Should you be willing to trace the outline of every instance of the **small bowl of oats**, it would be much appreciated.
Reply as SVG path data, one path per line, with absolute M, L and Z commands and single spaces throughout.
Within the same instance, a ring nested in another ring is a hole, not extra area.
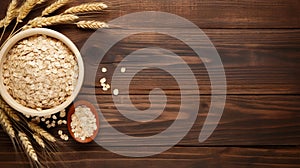
M 43 116 L 52 114 L 62 110 L 72 103 L 80 91 L 83 82 L 84 74 L 84 68 L 82 58 L 79 51 L 72 41 L 62 34 L 56 31 L 44 28 L 35 28 L 20 32 L 7 41 L 0 52 L 0 75 L 1 79 L 0 86 L 0 93 L 4 100 L 14 109 L 26 115 L 37 116 Z

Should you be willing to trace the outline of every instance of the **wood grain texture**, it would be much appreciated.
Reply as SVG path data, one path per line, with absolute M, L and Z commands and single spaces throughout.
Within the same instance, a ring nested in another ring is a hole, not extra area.
M 145 158 L 130 158 L 117 155 L 107 151 L 99 147 L 95 146 L 91 149 L 87 150 L 79 150 L 70 152 L 56 153 L 64 159 L 63 165 L 67 167 L 114 167 L 121 168 L 125 166 L 128 167 L 171 167 L 196 168 L 201 167 L 230 167 L 251 168 L 255 167 L 262 168 L 268 167 L 273 168 L 280 168 L 284 167 L 289 168 L 295 168 L 300 164 L 299 159 L 300 153 L 298 148 L 278 148 L 274 149 L 262 148 L 250 148 L 228 147 L 211 147 L 207 148 L 205 147 L 201 148 L 195 147 L 175 147 L 158 155 Z M 28 162 L 21 160 L 16 162 L 16 156 L 11 153 L 6 153 L 0 152 L 0 162 L 5 164 L 5 168 L 25 167 L 29 166 Z M 50 167 L 53 167 L 54 163 L 49 163 Z M 58 162 L 56 164 L 62 165 Z
M 210 96 L 201 96 L 199 110 L 197 120 L 189 133 L 180 141 L 179 145 L 203 146 L 212 145 L 222 146 L 225 145 L 300 145 L 300 136 L 298 133 L 300 130 L 299 96 L 233 96 L 229 95 L 227 98 L 223 115 L 218 126 L 210 138 L 203 143 L 198 143 L 198 138 L 210 107 Z M 175 119 L 188 122 L 188 118 L 178 118 L 178 113 L 180 109 L 180 96 L 176 96 L 172 95 L 168 96 L 167 104 L 161 115 L 156 119 L 150 122 L 143 123 L 131 121 L 118 112 L 114 104 L 111 96 L 98 95 L 97 98 L 97 103 L 106 120 L 115 128 L 121 132 L 125 133 L 132 136 L 142 137 L 155 135 L 168 128 L 173 123 Z M 134 106 L 142 111 L 150 106 L 149 97 L 145 95 L 132 95 L 131 100 Z M 187 97 L 190 104 L 182 107 L 184 116 L 189 116 L 189 112 L 195 102 L 192 98 Z M 120 103 L 122 107 L 126 111 L 131 103 L 126 101 L 124 96 L 119 95 L 116 102 Z M 121 139 L 117 137 L 106 135 L 99 137 L 99 141 L 113 143 L 116 138 Z M 154 100 L 151 105 L 156 109 L 160 109 L 161 103 L 159 97 L 158 100 Z M 80 95 L 78 99 L 93 101 L 93 96 Z M 161 139 L 156 139 L 156 145 L 160 145 Z M 103 132 L 109 125 L 102 125 Z M 178 127 L 176 131 L 183 132 L 182 128 Z M 217 104 L 216 108 L 220 108 Z M 209 130 L 203 130 L 204 132 Z
M 299 48 L 300 44 L 300 30 L 234 30 L 205 29 L 204 31 L 212 41 L 219 53 L 222 60 L 227 80 L 227 90 L 228 94 L 300 94 L 299 86 L 300 82 L 297 74 L 299 74 L 300 52 Z M 93 46 L 82 52 L 85 61 L 86 73 L 85 85 L 88 87 L 100 86 L 99 79 L 105 76 L 109 80 L 119 62 L 127 55 L 139 49 L 146 47 L 161 47 L 169 50 L 180 56 L 191 68 L 198 82 L 201 94 L 210 94 L 211 85 L 204 62 L 215 62 L 209 56 L 200 58 L 185 44 L 176 39 L 164 35 L 154 34 L 142 34 L 129 37 L 123 40 L 111 49 L 102 60 L 100 65 L 96 62 L 100 62 L 98 54 L 102 49 L 102 44 L 97 43 Z M 163 86 L 166 92 L 174 94 L 178 91 L 174 84 L 169 84 L 175 82 L 173 77 L 162 71 L 155 69 L 151 69 L 140 72 L 131 83 L 134 90 L 131 90 L 131 94 L 144 94 L 155 86 Z M 183 76 L 188 75 L 183 73 L 180 64 L 175 61 L 166 65 L 166 67 L 170 65 L 178 65 L 177 74 Z M 78 44 L 82 45 L 86 38 L 82 37 L 82 39 L 76 38 L 72 39 Z M 70 37 L 75 37 L 75 32 L 67 31 L 64 33 Z M 220 75 L 219 67 L 215 67 L 213 75 Z M 108 67 L 108 72 L 104 74 L 100 72 L 102 67 Z M 97 76 L 89 76 L 94 71 L 98 71 Z M 130 73 L 124 73 L 124 79 L 126 79 Z M 126 63 L 133 66 L 136 62 L 128 63 Z M 186 84 L 189 85 L 190 81 L 186 80 Z M 161 41 L 168 41 L 162 45 Z M 149 62 L 149 67 L 153 66 Z
M 242 0 L 238 1 L 226 0 L 135 0 L 104 0 L 110 6 L 107 11 L 80 18 L 89 20 L 109 21 L 123 15 L 135 12 L 146 11 L 160 11 L 167 12 L 181 16 L 193 22 L 206 33 L 218 51 L 223 63 L 227 79 L 227 99 L 223 115 L 217 128 L 208 140 L 203 143 L 198 143 L 198 137 L 210 106 L 211 92 L 210 82 L 204 62 L 213 61 L 207 57 L 198 58 L 191 48 L 182 42 L 166 35 L 150 33 L 137 34 L 124 39 L 116 44 L 106 55 L 100 64 L 95 63 L 99 60 L 98 54 L 104 44 L 98 43 L 90 48 L 92 52 L 87 55 L 83 54 L 86 71 L 84 85 L 78 99 L 90 99 L 95 95 L 98 102 L 93 102 L 100 107 L 103 114 L 112 126 L 118 130 L 129 135 L 139 137 L 154 135 L 168 128 L 174 121 L 178 114 L 180 102 L 180 91 L 177 83 L 171 75 L 161 70 L 152 68 L 141 71 L 133 78 L 129 91 L 120 91 L 117 101 L 122 103 L 125 108 L 132 102 L 125 101 L 124 96 L 129 93 L 134 106 L 141 110 L 147 109 L 150 105 L 148 94 L 150 90 L 156 87 L 162 88 L 167 96 L 167 105 L 163 113 L 154 121 L 147 123 L 134 122 L 121 115 L 113 104 L 111 90 L 103 92 L 98 81 L 105 76 L 110 84 L 114 69 L 129 53 L 148 46 L 162 47 L 176 53 L 191 67 L 200 88 L 201 98 L 198 115 L 195 123 L 187 135 L 175 146 L 160 154 L 149 157 L 139 158 L 133 158 L 121 156 L 104 149 L 94 142 L 82 145 L 72 140 L 61 143 L 60 153 L 53 153 L 63 159 L 49 163 L 49 167 L 80 167 L 210 167 L 236 167 L 240 168 L 265 167 L 280 168 L 300 166 L 300 121 L 300 80 L 299 76 L 300 54 L 300 0 Z M 14 152 L 13 146 L 6 134 L 0 128 L 0 167 L 7 168 L 31 166 L 21 153 Z M 68 36 L 76 45 L 80 49 L 93 31 L 80 30 L 71 25 L 50 27 Z M 25 22 L 32 18 L 40 15 L 41 10 L 44 5 L 40 5 L 30 13 Z M 6 8 L 10 0 L 3 0 L 0 6 L 0 18 L 4 17 Z M 113 143 L 121 138 L 102 136 L 96 140 Z M 74 0 L 71 4 L 60 9 L 56 14 L 63 11 L 67 8 L 91 0 Z M 160 147 L 160 140 L 156 139 L 156 147 L 145 143 L 145 148 Z M 55 136 L 58 129 L 67 130 L 65 126 L 50 130 Z M 213 75 L 218 76 L 220 67 L 215 67 Z M 178 68 L 175 74 L 184 76 L 182 69 Z M 101 67 L 107 67 L 108 73 L 101 73 Z M 153 106 L 158 108 L 159 99 L 153 101 Z M 90 76 L 91 72 L 97 72 L 97 76 Z M 117 33 L 118 29 L 114 27 L 110 29 Z M 130 70 L 124 74 L 124 78 L 130 74 Z M 191 82 L 187 80 L 184 85 L 189 86 Z M 108 125 L 102 125 L 101 129 L 107 129 Z M 190 97 L 188 101 L 192 104 L 194 100 Z M 194 95 L 192 90 L 187 94 Z M 7 29 L 12 30 L 13 24 Z M 174 29 L 183 25 L 176 25 Z M 177 131 L 184 131 L 180 127 Z M 53 2 L 49 0 L 46 4 Z
M 300 96 L 227 96 L 226 104 L 223 115 L 217 128 L 208 140 L 203 143 L 198 143 L 198 138 L 210 106 L 210 96 L 201 96 L 201 101 L 198 116 L 192 128 L 189 132 L 177 145 L 194 146 L 246 146 L 281 145 L 285 146 L 294 145 L 300 145 L 300 137 L 299 133 L 300 129 L 300 115 L 299 111 L 300 105 Z M 112 100 L 111 96 L 98 95 L 97 98 L 97 104 L 109 124 L 119 131 L 131 136 L 140 137 L 144 137 L 157 134 L 166 129 L 173 123 L 175 119 L 185 121 L 187 118 L 177 118 L 180 105 L 180 96 L 168 95 L 168 101 L 165 109 L 159 117 L 153 121 L 144 123 L 136 122 L 128 119 L 118 112 Z M 135 107 L 142 110 L 150 106 L 147 95 L 134 95 L 130 97 Z M 98 137 L 95 139 L 99 142 L 111 143 L 113 145 L 116 139 L 122 141 L 121 138 L 108 133 Z M 0 136 L 0 143 L 3 148 L 11 148 L 10 144 L 10 139 L 6 136 Z M 116 99 L 126 109 L 130 104 L 130 102 L 125 101 L 124 96 L 120 96 Z M 80 95 L 78 99 L 93 101 L 92 95 Z M 183 115 L 188 117 L 189 113 L 184 111 L 190 111 L 189 106 L 184 107 Z M 160 103 L 158 100 L 151 103 L 155 108 L 159 109 Z M 67 142 L 67 147 L 75 147 L 78 143 Z M 109 125 L 105 125 L 100 121 L 101 128 L 104 132 Z M 155 145 L 160 145 L 160 141 L 164 138 L 160 137 L 155 140 Z M 176 132 L 184 132 L 182 128 L 178 127 Z M 57 130 L 50 130 L 56 136 Z M 194 101 L 189 99 L 191 107 Z M 144 143 L 147 147 L 151 145 Z M 86 148 L 86 145 L 81 146 Z M 208 130 L 202 130 L 205 132 Z
M 175 14 L 188 19 L 202 28 L 222 28 L 220 29 L 229 28 L 300 28 L 299 8 L 300 4 L 298 0 L 275 0 L 271 1 L 257 0 L 246 1 L 248 0 L 236 1 L 226 0 L 222 1 L 218 0 L 214 1 L 206 0 L 197 1 L 193 0 L 178 0 L 174 1 L 170 0 L 159 1 L 155 0 L 139 0 L 135 1 L 129 0 L 115 0 L 111 1 L 104 1 L 110 6 L 108 15 L 101 17 L 100 20 L 110 20 L 129 13 L 145 11 L 161 11 Z M 91 2 L 88 0 L 74 1 L 74 5 L 80 2 Z

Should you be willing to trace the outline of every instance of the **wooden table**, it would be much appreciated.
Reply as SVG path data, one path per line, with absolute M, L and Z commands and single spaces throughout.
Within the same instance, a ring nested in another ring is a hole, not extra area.
M 134 12 L 151 10 L 169 12 L 185 18 L 194 23 L 206 33 L 217 49 L 222 59 L 227 79 L 227 99 L 223 115 L 218 126 L 209 139 L 202 143 L 198 143 L 198 137 L 210 105 L 211 91 L 210 85 L 204 65 L 191 50 L 181 42 L 165 35 L 150 33 L 134 35 L 122 40 L 106 55 L 100 65 L 94 64 L 97 54 L 84 57 L 86 74 L 90 71 L 98 71 L 95 80 L 85 80 L 79 99 L 87 99 L 95 94 L 93 88 L 96 88 L 98 104 L 103 114 L 114 128 L 129 135 L 140 137 L 155 135 L 169 127 L 176 118 L 180 103 L 180 93 L 175 81 L 170 75 L 161 70 L 151 69 L 142 72 L 135 76 L 130 87 L 131 100 L 138 109 L 146 109 L 149 105 L 148 95 L 150 90 L 157 86 L 163 88 L 168 98 L 168 104 L 163 114 L 150 123 L 142 123 L 130 121 L 120 114 L 114 105 L 110 91 L 104 92 L 97 81 L 104 76 L 110 81 L 111 76 L 116 65 L 128 54 L 147 45 L 159 46 L 170 50 L 183 57 L 185 61 L 189 64 L 197 78 L 201 94 L 200 108 L 197 120 L 187 135 L 176 145 L 163 153 L 148 157 L 135 158 L 127 157 L 112 153 L 94 142 L 87 144 L 79 144 L 72 140 L 61 142 L 61 148 L 56 155 L 61 156 L 62 160 L 56 162 L 51 166 L 63 164 L 68 167 L 212 167 L 300 167 L 300 70 L 300 0 L 262 0 L 234 1 L 226 0 L 222 1 L 212 0 L 167 0 L 161 1 L 155 0 L 135 1 L 125 0 L 106 1 L 110 8 L 106 12 L 95 15 L 90 18 L 107 22 L 120 16 Z M 29 162 L 13 151 L 13 147 L 8 136 L 0 129 L 0 167 L 29 167 Z M 70 38 L 80 49 L 93 31 L 81 30 L 77 29 L 72 26 L 55 26 L 50 27 L 61 32 Z M 1 1 L 0 14 L 2 19 L 9 0 Z M 40 9 L 36 9 L 29 17 L 39 16 Z M 104 74 L 100 71 L 103 66 L 108 67 L 108 72 Z M 76 0 L 72 5 L 78 4 L 89 0 Z M 108 142 L 114 139 L 104 139 Z M 122 100 L 122 93 L 118 96 Z

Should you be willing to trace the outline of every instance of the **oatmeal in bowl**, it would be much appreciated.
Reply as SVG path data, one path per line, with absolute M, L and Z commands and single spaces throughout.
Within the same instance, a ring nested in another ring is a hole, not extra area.
M 16 35 L 8 41 L 2 49 L 0 54 L 1 60 L 1 66 L 0 70 L 1 80 L 0 85 L 1 95 L 8 104 L 15 109 L 27 115 L 38 116 L 42 116 L 55 113 L 67 107 L 75 98 L 79 92 L 83 81 L 84 68 L 83 67 L 83 62 L 79 52 L 75 45 L 65 36 L 55 31 L 41 28 L 27 30 Z

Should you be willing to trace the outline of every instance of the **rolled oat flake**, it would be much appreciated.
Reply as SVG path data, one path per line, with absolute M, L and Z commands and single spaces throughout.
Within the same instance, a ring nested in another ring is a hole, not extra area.
M 79 138 L 82 140 L 84 140 L 89 137 L 93 136 L 94 131 L 97 129 L 96 121 L 96 117 L 95 116 L 92 112 L 91 109 L 83 105 L 81 106 L 77 106 L 75 109 L 75 111 L 73 115 L 72 113 L 71 120 L 71 130 L 74 134 L 75 138 Z

